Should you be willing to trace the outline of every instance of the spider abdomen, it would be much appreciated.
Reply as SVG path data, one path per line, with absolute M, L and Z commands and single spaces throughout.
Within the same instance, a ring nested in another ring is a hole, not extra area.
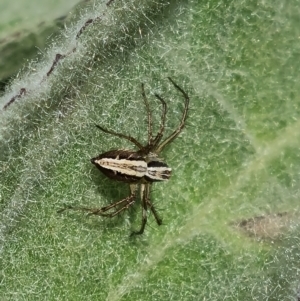
M 129 183 L 146 182 L 150 182 L 165 181 L 169 179 L 171 175 L 171 170 L 166 163 L 157 159 L 156 157 L 152 157 L 148 158 L 149 162 L 147 162 L 143 156 L 138 153 L 133 151 L 123 150 L 113 150 L 103 153 L 96 157 L 91 159 L 91 162 L 104 174 L 108 177 L 115 180 Z
M 147 171 L 147 164 L 144 158 L 140 155 L 133 151 L 123 150 L 112 150 L 101 154 L 97 157 L 91 159 L 91 162 L 103 173 L 108 177 L 115 180 L 124 182 L 131 183 L 139 182 L 145 175 Z

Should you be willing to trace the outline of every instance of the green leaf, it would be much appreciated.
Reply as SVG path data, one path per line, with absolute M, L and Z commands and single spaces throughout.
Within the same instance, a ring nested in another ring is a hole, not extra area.
M 0 101 L 3 108 L 24 87 L 27 92 L 0 113 L 0 184 L 1 212 L 0 219 L 1 267 L 0 282 L 2 299 L 9 300 L 294 300 L 299 292 L 299 204 L 299 81 L 299 6 L 297 1 L 222 1 L 172 1 L 171 5 L 164 1 L 114 1 L 110 6 L 98 4 L 86 8 L 75 16 L 71 26 L 58 37 L 39 63 L 34 62 L 16 78 Z M 151 213 L 144 236 L 129 238 L 130 231 L 140 226 L 140 202 L 136 203 L 134 209 L 111 221 L 74 211 L 55 212 L 66 205 L 98 208 L 127 196 L 129 192 L 128 185 L 106 179 L 90 162 L 90 158 L 110 149 L 135 148 L 130 143 L 99 131 L 94 124 L 132 136 L 146 144 L 147 139 L 146 114 L 141 94 L 141 83 L 145 83 L 146 91 L 153 113 L 157 132 L 162 108 L 153 93 L 159 93 L 168 103 L 166 135 L 174 130 L 180 119 L 183 108 L 183 98 L 167 80 L 169 75 L 190 95 L 191 105 L 188 121 L 182 135 L 164 150 L 162 156 L 173 170 L 172 178 L 166 183 L 155 183 L 151 198 L 163 219 L 163 225 L 158 228 Z M 63 55 L 55 62 L 57 54 Z

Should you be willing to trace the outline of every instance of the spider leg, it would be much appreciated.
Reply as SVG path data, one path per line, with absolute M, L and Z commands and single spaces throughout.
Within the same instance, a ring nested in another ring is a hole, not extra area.
M 140 149 L 144 148 L 143 147 L 136 139 L 130 136 L 129 136 L 119 133 L 113 132 L 115 131 L 108 130 L 98 125 L 95 125 L 97 128 L 106 133 L 122 138 L 126 139 L 134 144 Z
M 148 200 L 147 202 L 150 192 L 150 184 L 141 184 L 141 192 L 142 210 L 142 222 L 140 230 L 136 231 L 133 231 L 130 236 L 139 235 L 143 234 L 147 221 L 147 206 Z
M 150 209 L 154 216 L 156 221 L 159 226 L 162 225 L 162 220 L 159 216 L 154 206 L 151 202 L 150 199 L 147 199 L 147 203 Z
M 151 112 L 148 100 L 147 99 L 144 88 L 144 84 L 143 83 L 141 84 L 142 94 L 145 106 L 147 111 L 147 115 L 148 131 L 148 144 L 152 144 L 152 138 L 153 140 L 152 133 L 152 119 Z
M 166 103 L 162 97 L 160 95 L 156 94 L 155 93 L 155 97 L 161 101 L 162 105 L 162 112 L 160 128 L 156 136 L 153 141 L 151 146 L 151 150 L 156 148 L 156 147 L 159 143 L 161 140 L 163 136 L 163 134 L 165 127 L 166 115 L 167 111 L 167 107 Z
M 90 209 L 86 210 L 85 208 L 85 211 L 89 211 L 89 214 L 87 215 L 97 215 L 107 217 L 113 217 L 119 214 L 123 211 L 126 210 L 135 203 L 135 195 L 131 195 L 125 198 L 120 201 L 110 204 L 109 206 L 103 207 L 99 209 Z M 109 213 L 104 213 L 107 211 L 111 209 L 116 208 L 122 204 L 124 204 L 121 208 Z
M 155 153 L 160 153 L 165 146 L 169 143 L 171 142 L 177 137 L 184 127 L 187 116 L 189 104 L 189 97 L 187 93 L 180 87 L 169 77 L 168 78 L 177 90 L 179 90 L 182 94 L 185 99 L 185 102 L 184 111 L 179 125 L 173 133 L 167 138 L 155 149 Z
M 78 207 L 68 206 L 58 211 L 58 213 L 62 212 L 66 210 L 75 210 L 86 211 L 90 213 L 87 215 L 97 215 L 107 217 L 113 217 L 117 215 L 123 211 L 127 209 L 134 204 L 136 196 L 137 185 L 135 184 L 131 184 L 130 186 L 131 194 L 127 197 L 119 201 L 114 202 L 107 206 L 100 208 L 96 208 Z M 117 207 L 123 204 L 124 204 L 120 209 L 116 209 L 116 210 L 112 212 L 106 213 L 105 212 Z

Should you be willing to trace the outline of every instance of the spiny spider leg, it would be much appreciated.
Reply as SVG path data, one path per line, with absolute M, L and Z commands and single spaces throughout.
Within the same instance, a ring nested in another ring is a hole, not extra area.
M 58 213 L 62 212 L 66 210 L 70 210 L 85 211 L 89 212 L 88 215 L 97 215 L 107 217 L 113 217 L 117 215 L 121 212 L 133 205 L 135 201 L 135 196 L 129 196 L 122 200 L 114 203 L 106 207 L 100 208 L 96 208 L 78 207 L 68 206 L 62 209 L 57 211 Z M 105 211 L 109 211 L 108 210 L 116 207 L 124 202 L 126 204 L 119 209 L 110 213 L 105 213 Z M 107 207 L 111 207 L 109 208 L 107 210 Z
M 153 214 L 158 225 L 162 225 L 162 220 L 159 216 L 154 206 L 148 198 L 147 202 L 148 206 Z
M 119 201 L 114 202 L 109 205 L 106 206 L 99 209 L 96 209 L 102 212 L 105 212 L 115 207 L 116 207 L 125 202 L 130 202 L 131 200 L 136 198 L 136 194 L 137 188 L 138 188 L 136 184 L 130 184 L 130 195 L 127 197 Z M 93 214 L 95 213 L 90 213 Z M 126 205 L 125 206 L 126 208 Z
M 136 196 L 135 195 L 131 195 L 125 198 L 120 201 L 113 203 L 107 206 L 103 207 L 99 209 L 94 209 L 86 210 L 85 208 L 85 211 L 89 211 L 91 212 L 87 215 L 98 215 L 103 216 L 112 217 L 118 214 L 122 211 L 129 208 L 135 201 Z M 110 213 L 104 213 L 109 210 L 115 208 L 124 203 L 126 203 L 120 209 L 116 209 L 116 210 Z
M 150 191 L 149 187 L 151 186 L 148 184 L 141 184 L 141 189 L 140 187 L 142 206 L 142 224 L 140 230 L 137 231 L 133 231 L 130 236 L 138 235 L 143 234 L 147 221 L 147 205 Z
M 141 86 L 142 90 L 142 96 L 146 107 L 147 113 L 148 131 L 148 144 L 152 144 L 153 137 L 152 136 L 152 119 L 151 112 L 148 100 L 147 99 L 144 88 L 144 84 L 142 82 Z
M 90 213 L 87 215 L 96 215 L 108 217 L 113 217 L 117 215 L 121 212 L 128 208 L 135 203 L 136 196 L 137 186 L 136 184 L 131 184 L 130 187 L 131 194 L 127 197 L 119 201 L 110 204 L 110 205 L 100 208 L 94 208 L 80 207 L 68 206 L 60 210 L 58 210 L 58 213 L 62 212 L 66 210 L 74 210 L 87 211 Z M 113 208 L 117 207 L 122 204 L 125 204 L 121 208 L 113 212 L 109 213 L 104 213 L 107 211 Z
M 168 78 L 177 90 L 179 90 L 183 95 L 185 99 L 185 105 L 184 110 L 181 121 L 179 125 L 175 131 L 158 146 L 154 151 L 156 154 L 160 153 L 165 146 L 171 142 L 177 137 L 184 127 L 187 117 L 189 102 L 189 97 L 185 91 L 180 87 L 169 77 Z
M 105 211 L 102 211 L 103 208 L 95 210 L 94 211 L 89 213 L 89 215 L 97 215 L 111 218 L 119 214 L 123 211 L 126 210 L 135 203 L 135 196 L 130 196 L 126 198 L 116 203 L 121 204 L 124 203 L 126 204 L 119 209 L 111 213 L 102 213 Z M 113 207 L 110 208 L 110 209 L 115 207 L 118 205 L 115 203 Z
M 162 97 L 157 94 L 155 94 L 155 97 L 159 99 L 161 101 L 163 109 L 162 112 L 160 128 L 151 146 L 152 146 L 151 150 L 151 152 L 153 148 L 155 149 L 157 145 L 158 145 L 161 140 L 163 136 L 163 134 L 165 127 L 166 115 L 167 111 L 167 107 L 166 103 Z
M 98 125 L 95 125 L 97 128 L 106 133 L 122 138 L 124 138 L 136 145 L 139 149 L 142 149 L 143 147 L 136 139 L 130 136 L 124 135 L 124 134 L 113 132 L 115 131 L 108 130 Z

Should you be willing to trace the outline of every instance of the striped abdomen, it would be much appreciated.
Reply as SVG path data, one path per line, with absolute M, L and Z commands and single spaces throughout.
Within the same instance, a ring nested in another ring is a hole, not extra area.
M 91 159 L 91 162 L 103 173 L 108 177 L 115 180 L 129 183 L 142 182 L 142 181 L 149 182 L 164 181 L 169 179 L 171 175 L 171 169 L 163 161 L 153 160 L 147 163 L 144 157 L 136 152 L 124 150 L 113 150 L 102 154 L 97 157 Z

